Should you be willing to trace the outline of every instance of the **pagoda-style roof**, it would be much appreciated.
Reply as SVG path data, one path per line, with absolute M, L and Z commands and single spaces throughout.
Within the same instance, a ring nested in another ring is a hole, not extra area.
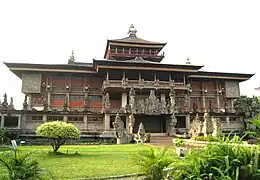
M 253 76 L 255 74 L 235 73 L 219 72 L 213 72 L 203 71 L 199 71 L 196 73 L 192 74 L 188 76 L 189 78 L 206 79 L 217 79 L 230 80 L 234 80 L 243 81 L 247 80 Z
M 104 56 L 105 59 L 109 59 L 107 57 L 111 56 L 116 57 L 120 59 L 123 59 L 124 57 L 129 58 L 128 56 L 142 56 L 146 58 L 147 59 L 148 58 L 152 61 L 161 61 L 164 56 L 165 55 L 160 55 L 158 54 L 161 50 L 167 43 L 165 43 L 150 41 L 139 38 L 136 34 L 137 30 L 135 29 L 133 25 L 131 25 L 128 32 L 129 36 L 121 39 L 117 39 L 107 40 L 107 44 Z M 114 53 L 111 48 L 112 46 L 118 48 L 122 48 L 126 47 L 135 49 L 137 48 L 150 50 L 150 52 L 145 52 L 139 51 L 140 52 L 126 50 L 122 52 L 116 51 L 114 48 Z M 151 52 L 152 48 L 155 52 Z
M 93 64 L 95 68 L 100 69 L 118 69 L 139 70 L 158 71 L 165 71 L 188 72 L 198 72 L 199 69 L 203 67 L 204 66 L 192 65 L 183 65 L 169 64 L 165 64 L 147 61 L 144 60 L 140 58 L 135 58 L 135 59 L 127 61 L 109 60 L 97 60 L 93 59 Z
M 43 64 L 23 63 L 10 63 L 4 62 L 4 63 L 9 69 L 11 71 L 19 77 L 22 78 L 22 72 L 51 72 L 55 73 L 55 72 L 59 73 L 63 72 L 64 73 L 95 73 L 96 71 L 93 67 L 92 63 L 86 63 L 66 64 Z

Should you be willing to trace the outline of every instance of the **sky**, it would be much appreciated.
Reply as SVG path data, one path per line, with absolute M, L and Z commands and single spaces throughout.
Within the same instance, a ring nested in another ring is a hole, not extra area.
M 8 93 L 8 100 L 13 96 L 16 109 L 22 108 L 24 96 L 21 92 L 21 80 L 8 70 L 2 62 L 57 64 L 66 64 L 73 49 L 76 61 L 85 62 L 92 62 L 92 59 L 103 59 L 107 39 L 116 39 L 126 37 L 130 24 L 134 24 L 137 30 L 137 36 L 150 41 L 168 42 L 164 49 L 165 57 L 161 63 L 176 64 L 185 64 L 187 57 L 189 57 L 192 65 L 205 65 L 201 70 L 208 71 L 246 73 L 256 73 L 250 80 L 240 83 L 240 94 L 251 96 L 260 94 L 255 88 L 260 86 L 260 72 L 258 64 L 260 59 L 260 19 L 260 0 L 162 0 L 158 1 L 148 0 L 97 0 L 93 1 L 81 0 L 16 0 L 0 0 L 0 97 L 3 102 L 3 93 Z

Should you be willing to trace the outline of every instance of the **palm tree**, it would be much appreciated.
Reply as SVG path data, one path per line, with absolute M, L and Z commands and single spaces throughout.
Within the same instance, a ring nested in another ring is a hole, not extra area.
M 0 167 L 2 166 L 6 171 L 7 172 L 3 178 L 7 180 L 18 180 L 16 179 L 23 180 L 41 180 L 46 178 L 46 176 L 51 175 L 46 173 L 46 172 L 35 159 L 30 158 L 32 152 L 28 153 L 22 153 L 18 151 L 16 152 L 9 151 L 4 153 L 0 154 Z

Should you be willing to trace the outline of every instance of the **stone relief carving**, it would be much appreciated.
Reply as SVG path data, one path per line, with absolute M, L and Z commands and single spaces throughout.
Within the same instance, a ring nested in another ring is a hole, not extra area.
M 41 91 L 41 74 L 23 74 L 22 79 L 22 92 L 25 93 L 40 93 Z
M 203 125 L 202 132 L 204 135 L 206 137 L 213 132 L 212 123 L 212 121 L 208 113 L 206 113 L 208 112 L 204 113 L 204 120 Z
M 239 83 L 234 81 L 226 81 L 225 84 L 226 97 L 230 98 L 234 98 L 239 97 L 240 94 L 239 89 Z
M 105 109 L 109 109 L 110 107 L 110 99 L 108 91 L 106 94 L 105 92 L 105 95 L 103 97 L 103 106 Z
M 132 86 L 129 92 L 129 97 L 130 111 L 133 113 L 137 112 L 136 111 L 135 106 L 135 91 L 133 87 Z
M 212 136 L 216 136 L 215 137 L 223 135 L 222 134 L 222 129 L 220 121 L 220 118 L 216 118 L 212 117 L 211 122 L 212 120 L 212 125 L 213 129 Z

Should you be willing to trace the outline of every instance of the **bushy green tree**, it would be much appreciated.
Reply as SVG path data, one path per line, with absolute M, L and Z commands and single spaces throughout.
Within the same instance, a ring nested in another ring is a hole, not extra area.
M 234 107 L 237 113 L 239 114 L 243 114 L 247 117 L 245 118 L 254 118 L 260 111 L 260 102 L 259 98 L 255 97 L 242 96 L 237 99 L 236 99 L 234 103 Z
M 1 179 L 12 180 L 31 180 L 52 179 L 51 175 L 45 170 L 41 167 L 39 163 L 35 159 L 31 158 L 32 152 L 28 153 L 24 153 L 17 151 L 15 155 L 14 152 L 9 151 L 0 154 L 0 164 L 1 170 L 6 170 L 5 171 L 1 171 Z
M 69 139 L 79 139 L 80 137 L 80 132 L 76 126 L 70 123 L 68 123 L 61 121 L 54 121 L 52 122 L 48 122 L 43 124 L 36 129 L 36 134 L 39 136 L 45 137 L 49 139 L 50 139 L 52 148 L 54 152 L 57 152 L 60 147 L 61 146 Z

